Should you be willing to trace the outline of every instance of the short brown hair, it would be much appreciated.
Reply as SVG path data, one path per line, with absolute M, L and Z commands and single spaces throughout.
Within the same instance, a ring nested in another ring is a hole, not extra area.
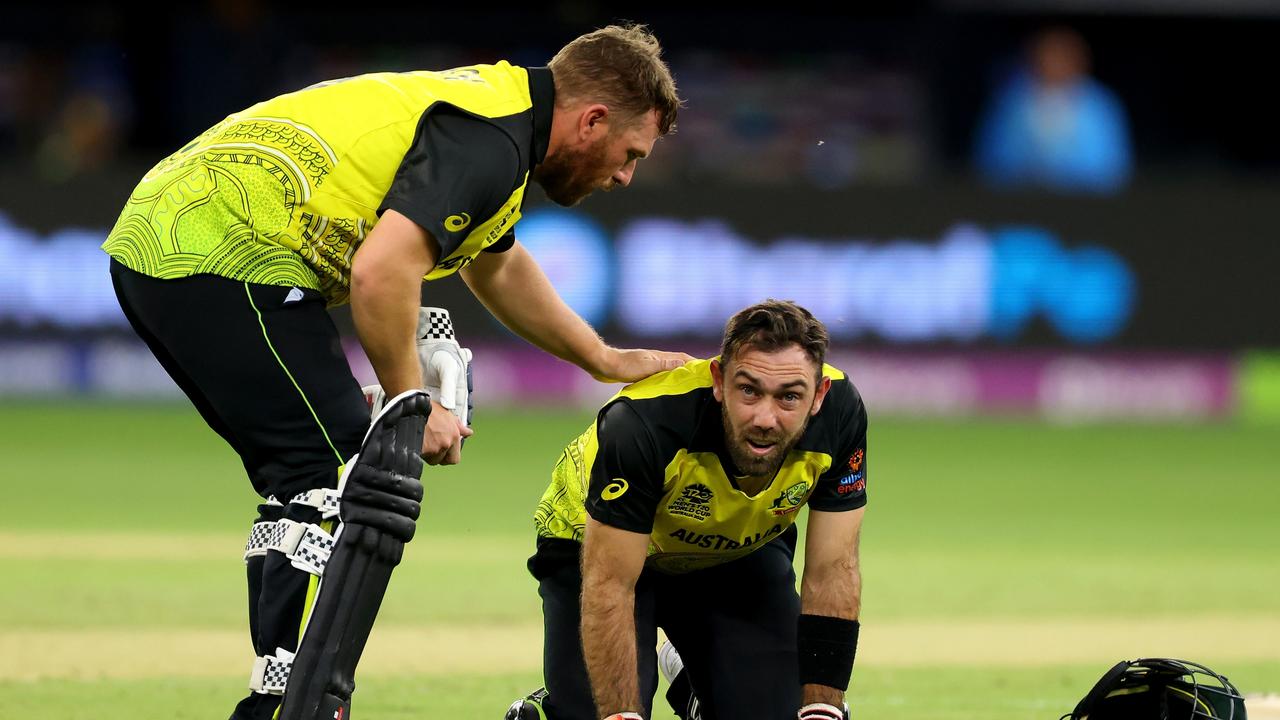
M 820 375 L 825 361 L 825 356 L 829 343 L 829 335 L 824 325 L 807 310 L 793 302 L 770 299 L 737 312 L 726 324 L 721 351 L 721 363 L 728 363 L 744 348 L 749 347 L 768 352 L 783 349 L 793 344 L 798 345 L 816 364 Z
M 639 118 L 651 110 L 657 110 L 660 135 L 665 135 L 673 130 L 681 101 L 669 68 L 661 58 L 662 50 L 658 40 L 643 24 L 609 25 L 580 36 L 561 49 L 548 63 L 554 78 L 558 104 L 576 101 L 597 101 L 605 104 L 627 121 Z

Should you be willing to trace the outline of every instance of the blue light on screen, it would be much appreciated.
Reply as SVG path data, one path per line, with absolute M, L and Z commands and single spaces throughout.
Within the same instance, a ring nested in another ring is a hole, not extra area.
M 934 238 L 782 237 L 760 240 L 745 236 L 720 217 L 693 221 L 662 217 L 640 217 L 624 222 L 613 236 L 586 214 L 558 209 L 538 209 L 521 220 L 516 233 L 570 307 L 596 327 L 613 323 L 624 332 L 645 337 L 684 336 L 719 337 L 726 319 L 741 308 L 769 297 L 795 300 L 824 320 L 834 338 L 845 340 L 872 335 L 890 342 L 967 341 L 986 338 L 1009 342 L 1020 340 L 1035 320 L 1041 319 L 1062 339 L 1073 344 L 1092 344 L 1114 338 L 1127 327 L 1138 299 L 1137 279 L 1126 261 L 1110 249 L 1062 238 L 1039 226 L 989 228 L 959 223 Z M 0 215 L 0 325 L 78 329 L 127 327 L 112 291 L 105 254 L 98 248 L 105 231 L 67 228 L 42 237 Z
M 1020 336 L 1026 325 L 1038 314 L 1042 314 L 1062 338 L 1078 343 L 1094 343 L 1111 338 L 1123 329 L 1132 313 L 1136 295 L 1136 282 L 1132 272 L 1119 256 L 1107 249 L 1095 246 L 1083 246 L 1074 250 L 1065 249 L 1055 236 L 1044 229 L 1032 227 L 1014 227 L 998 230 L 993 237 L 993 267 L 991 335 L 998 339 L 1013 340 Z
M 109 258 L 99 247 L 107 231 L 65 228 L 43 237 L 13 223 L 0 212 L 0 324 L 12 323 L 21 326 L 43 325 L 63 328 L 126 327 L 127 323 L 115 298 L 108 269 Z
M 532 212 L 519 221 L 516 232 L 519 242 L 532 254 L 566 303 L 591 324 L 599 325 L 607 321 L 613 298 L 615 260 L 608 235 L 595 221 L 584 215 L 556 209 L 544 209 Z
M 718 336 L 726 318 L 743 307 L 770 297 L 794 300 L 824 319 L 833 338 L 852 339 L 871 334 L 892 342 L 966 341 L 983 337 L 1016 341 L 1034 318 L 1041 317 L 1066 341 L 1083 344 L 1108 340 L 1123 330 L 1131 316 L 1137 292 L 1135 277 L 1123 259 L 1111 251 L 1094 245 L 1070 249 L 1048 230 L 1031 227 L 988 230 L 975 225 L 958 223 L 934 240 L 784 237 L 761 243 L 740 235 L 722 220 L 685 221 L 668 218 L 641 218 L 625 224 L 618 233 L 617 321 L 627 330 L 643 337 L 676 334 Z

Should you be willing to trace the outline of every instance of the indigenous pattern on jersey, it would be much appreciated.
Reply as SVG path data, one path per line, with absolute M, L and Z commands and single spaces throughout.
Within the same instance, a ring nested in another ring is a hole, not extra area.
M 713 396 L 709 360 L 699 360 L 628 386 L 602 409 L 595 423 L 565 448 L 534 516 L 539 538 L 582 541 L 587 514 L 604 524 L 650 535 L 648 565 L 666 572 L 685 572 L 741 557 L 779 536 L 792 525 L 803 504 L 822 511 L 850 511 L 866 504 L 866 411 L 858 392 L 842 371 L 828 365 L 822 371 L 833 383 L 822 405 L 770 483 L 753 496 L 741 490 L 734 478 L 736 472 L 725 446 L 721 406 Z M 539 542 L 539 551 L 557 544 Z
M 395 208 L 428 231 L 442 246 L 437 265 L 423 279 L 432 280 L 449 275 L 472 261 L 480 251 L 504 251 L 514 243 L 513 226 L 518 221 L 530 170 L 546 156 L 555 88 L 549 69 L 516 67 L 503 62 L 437 72 L 379 73 L 326 82 L 261 103 L 230 116 L 155 166 L 134 190 L 103 247 L 115 259 L 134 270 L 161 279 L 207 273 L 259 284 L 290 285 L 320 290 L 330 306 L 348 301 L 352 256 L 383 211 Z

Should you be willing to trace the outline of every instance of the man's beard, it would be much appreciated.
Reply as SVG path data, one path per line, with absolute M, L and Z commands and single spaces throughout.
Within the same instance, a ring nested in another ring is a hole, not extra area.
M 606 143 L 602 140 L 582 149 L 562 149 L 555 156 L 549 157 L 536 167 L 533 173 L 534 179 L 543 189 L 548 198 L 559 205 L 569 207 L 577 204 L 597 188 L 599 183 L 591 176 L 601 170 L 606 149 Z
M 748 433 L 735 437 L 726 405 L 721 404 L 725 444 L 731 459 L 739 472 L 752 477 L 772 476 L 776 474 L 784 461 L 806 430 L 809 419 L 807 414 L 803 425 L 790 438 L 778 435 L 762 436 L 753 436 Z M 761 444 L 774 443 L 772 448 L 766 455 L 758 456 L 751 452 L 747 443 L 748 438 Z

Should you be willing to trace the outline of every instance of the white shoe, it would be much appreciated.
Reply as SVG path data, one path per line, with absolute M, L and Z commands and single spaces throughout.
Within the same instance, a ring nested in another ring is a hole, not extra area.
M 657 661 L 658 667 L 664 679 L 669 683 L 682 671 L 684 667 L 683 662 L 676 649 L 669 640 L 664 642 L 657 652 Z
M 657 654 L 657 662 L 660 673 L 669 685 L 684 669 L 683 661 L 673 644 L 669 641 L 664 641 L 663 645 L 659 647 Z M 702 720 L 699 700 L 692 693 L 692 689 L 686 680 L 685 686 L 690 691 L 687 700 L 687 707 L 681 715 L 681 708 L 672 708 L 677 711 L 677 715 L 688 720 Z M 677 701 L 669 697 L 673 703 Z

